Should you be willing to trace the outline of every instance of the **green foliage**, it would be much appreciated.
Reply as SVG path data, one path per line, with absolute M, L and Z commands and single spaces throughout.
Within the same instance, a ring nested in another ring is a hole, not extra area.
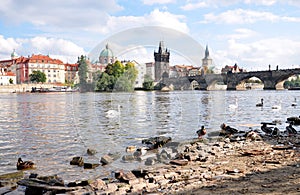
M 134 83 L 137 77 L 138 72 L 135 68 L 133 63 L 128 63 L 124 66 L 120 61 L 116 61 L 115 63 L 107 65 L 105 72 L 104 72 L 98 76 L 96 86 L 96 90 L 99 91 L 114 91 L 112 90 L 119 91 L 132 91 L 134 88 Z
M 78 70 L 79 82 L 80 86 L 82 86 L 86 84 L 87 83 L 88 65 L 87 67 L 86 56 L 85 58 L 82 54 L 78 60 Z
M 290 80 L 285 81 L 283 85 L 284 87 L 284 88 L 299 87 L 300 87 L 300 78 L 298 75 L 296 79 L 292 79 L 289 81 Z
M 11 77 L 9 80 L 10 85 L 11 84 L 13 84 L 13 79 Z
M 29 75 L 31 83 L 32 82 L 38 82 L 36 83 L 42 82 L 42 83 L 46 82 L 46 77 L 45 73 L 42 72 L 38 70 L 36 72 L 35 69 L 32 73 L 32 74 Z
M 154 82 L 150 75 L 146 74 L 144 77 L 143 89 L 144 88 L 146 90 L 153 90 L 154 88 Z

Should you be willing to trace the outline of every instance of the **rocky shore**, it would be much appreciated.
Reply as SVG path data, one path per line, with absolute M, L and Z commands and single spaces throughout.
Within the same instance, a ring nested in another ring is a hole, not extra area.
M 184 143 L 170 142 L 157 145 L 158 148 L 150 153 L 142 154 L 136 158 L 148 165 L 143 169 L 137 169 L 129 171 L 125 170 L 115 170 L 110 177 L 66 183 L 56 176 L 41 176 L 33 174 L 29 176 L 24 176 L 23 171 L 13 173 L 0 176 L 0 194 L 72 194 L 76 195 L 83 194 L 281 194 L 285 193 L 292 194 L 300 194 L 300 166 L 299 157 L 300 137 L 298 134 L 290 136 L 286 135 L 273 136 L 267 135 L 261 135 L 249 136 L 249 133 L 244 135 L 207 138 L 191 140 Z M 109 163 L 114 158 L 106 157 L 106 163 Z M 102 167 L 104 161 L 98 164 Z M 91 166 L 90 168 L 95 168 L 98 166 Z

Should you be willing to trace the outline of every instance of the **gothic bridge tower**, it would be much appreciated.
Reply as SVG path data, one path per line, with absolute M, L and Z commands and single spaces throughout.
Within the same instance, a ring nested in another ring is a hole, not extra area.
M 169 78 L 169 63 L 170 51 L 166 48 L 164 48 L 164 42 L 160 40 L 158 52 L 155 52 L 154 50 L 155 64 L 155 81 L 158 81 L 162 79 L 163 78 Z

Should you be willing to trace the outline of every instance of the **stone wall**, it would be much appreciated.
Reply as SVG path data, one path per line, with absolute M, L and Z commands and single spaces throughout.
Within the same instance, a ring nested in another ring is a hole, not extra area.
M 17 84 L 15 85 L 4 85 L 0 86 L 0 93 L 16 93 L 31 92 L 32 87 L 41 88 L 39 87 L 47 88 L 51 88 L 55 85 L 51 84 Z

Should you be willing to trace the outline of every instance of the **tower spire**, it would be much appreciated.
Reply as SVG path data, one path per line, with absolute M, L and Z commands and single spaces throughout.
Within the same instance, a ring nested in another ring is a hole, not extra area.
M 208 45 L 206 45 L 205 56 L 205 58 L 209 58 L 209 54 Z

